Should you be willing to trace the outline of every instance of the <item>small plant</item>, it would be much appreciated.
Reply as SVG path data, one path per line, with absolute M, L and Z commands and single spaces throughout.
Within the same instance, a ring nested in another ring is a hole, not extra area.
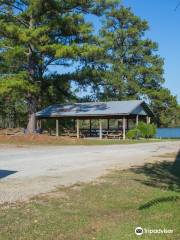
M 155 124 L 147 124 L 143 122 L 140 122 L 137 128 L 139 129 L 142 135 L 140 135 L 144 138 L 151 138 L 155 136 L 156 132 L 156 128 Z
M 138 126 L 133 129 L 129 130 L 127 134 L 127 137 L 130 139 L 137 139 L 142 137 L 143 138 L 151 138 L 155 136 L 156 132 L 156 125 L 154 124 L 147 124 L 143 122 L 140 122 Z
M 139 139 L 141 137 L 141 133 L 139 129 L 137 128 L 136 128 L 129 130 L 127 133 L 127 137 L 130 139 Z

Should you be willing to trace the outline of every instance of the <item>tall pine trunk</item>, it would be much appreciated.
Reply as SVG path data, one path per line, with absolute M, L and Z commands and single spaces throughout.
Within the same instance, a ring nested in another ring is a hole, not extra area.
M 32 93 L 28 93 L 27 99 L 28 109 L 28 120 L 27 129 L 27 133 L 31 134 L 35 133 L 36 125 L 36 110 L 37 105 L 36 96 L 32 96 L 34 95 Z M 28 61 L 28 65 L 29 81 L 33 84 L 35 84 L 36 80 L 36 62 L 35 49 L 33 44 L 31 43 L 29 43 L 29 48 Z M 31 13 L 30 18 L 29 25 L 29 29 L 33 28 L 34 24 L 33 16 Z
M 35 133 L 36 125 L 36 100 L 32 98 L 34 97 L 30 96 L 28 99 L 28 117 L 27 132 L 28 134 L 32 134 Z

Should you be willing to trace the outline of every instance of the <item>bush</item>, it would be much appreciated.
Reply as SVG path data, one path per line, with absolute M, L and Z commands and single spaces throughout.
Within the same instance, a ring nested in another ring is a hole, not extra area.
M 140 122 L 137 128 L 140 130 L 141 134 L 142 137 L 145 138 L 151 138 L 155 136 L 156 132 L 156 126 L 153 124 L 147 124 L 143 122 Z
M 130 139 L 137 139 L 141 137 L 141 133 L 139 129 L 137 128 L 136 128 L 129 130 L 127 133 L 127 137 Z
M 147 124 L 143 122 L 140 122 L 138 126 L 137 127 L 133 129 L 128 131 L 127 136 L 128 138 L 133 139 L 137 139 L 141 137 L 144 138 L 151 138 L 155 136 L 156 132 L 156 128 L 155 124 Z

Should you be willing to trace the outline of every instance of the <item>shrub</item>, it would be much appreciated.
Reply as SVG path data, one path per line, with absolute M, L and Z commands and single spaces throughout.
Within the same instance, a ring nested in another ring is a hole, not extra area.
M 150 138 L 155 137 L 155 136 L 157 132 L 157 128 L 155 124 L 148 124 L 149 130 L 149 136 Z
M 155 124 L 147 124 L 143 122 L 140 122 L 137 128 L 140 130 L 141 134 L 142 137 L 145 138 L 151 138 L 155 136 L 156 132 L 156 128 Z
M 154 124 L 147 124 L 143 122 L 140 122 L 138 126 L 137 127 L 133 129 L 128 131 L 127 136 L 128 138 L 133 139 L 137 139 L 141 137 L 144 138 L 151 138 L 155 136 L 156 132 L 156 125 Z
M 127 133 L 127 137 L 130 139 L 137 139 L 141 137 L 141 133 L 139 129 L 137 128 L 136 128 L 129 130 Z

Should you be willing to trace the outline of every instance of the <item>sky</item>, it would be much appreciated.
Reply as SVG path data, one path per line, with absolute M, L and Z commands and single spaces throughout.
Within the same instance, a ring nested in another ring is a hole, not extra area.
M 164 68 L 165 74 L 164 72 L 165 83 L 164 85 L 171 90 L 172 94 L 177 96 L 179 104 L 180 102 L 180 6 L 175 10 L 176 7 L 180 1 L 180 0 L 122 0 L 123 5 L 128 6 L 126 7 L 131 7 L 134 13 L 144 19 L 148 21 L 150 28 L 146 35 L 148 37 L 152 40 L 158 43 L 159 47 L 159 55 L 163 58 L 165 63 Z

